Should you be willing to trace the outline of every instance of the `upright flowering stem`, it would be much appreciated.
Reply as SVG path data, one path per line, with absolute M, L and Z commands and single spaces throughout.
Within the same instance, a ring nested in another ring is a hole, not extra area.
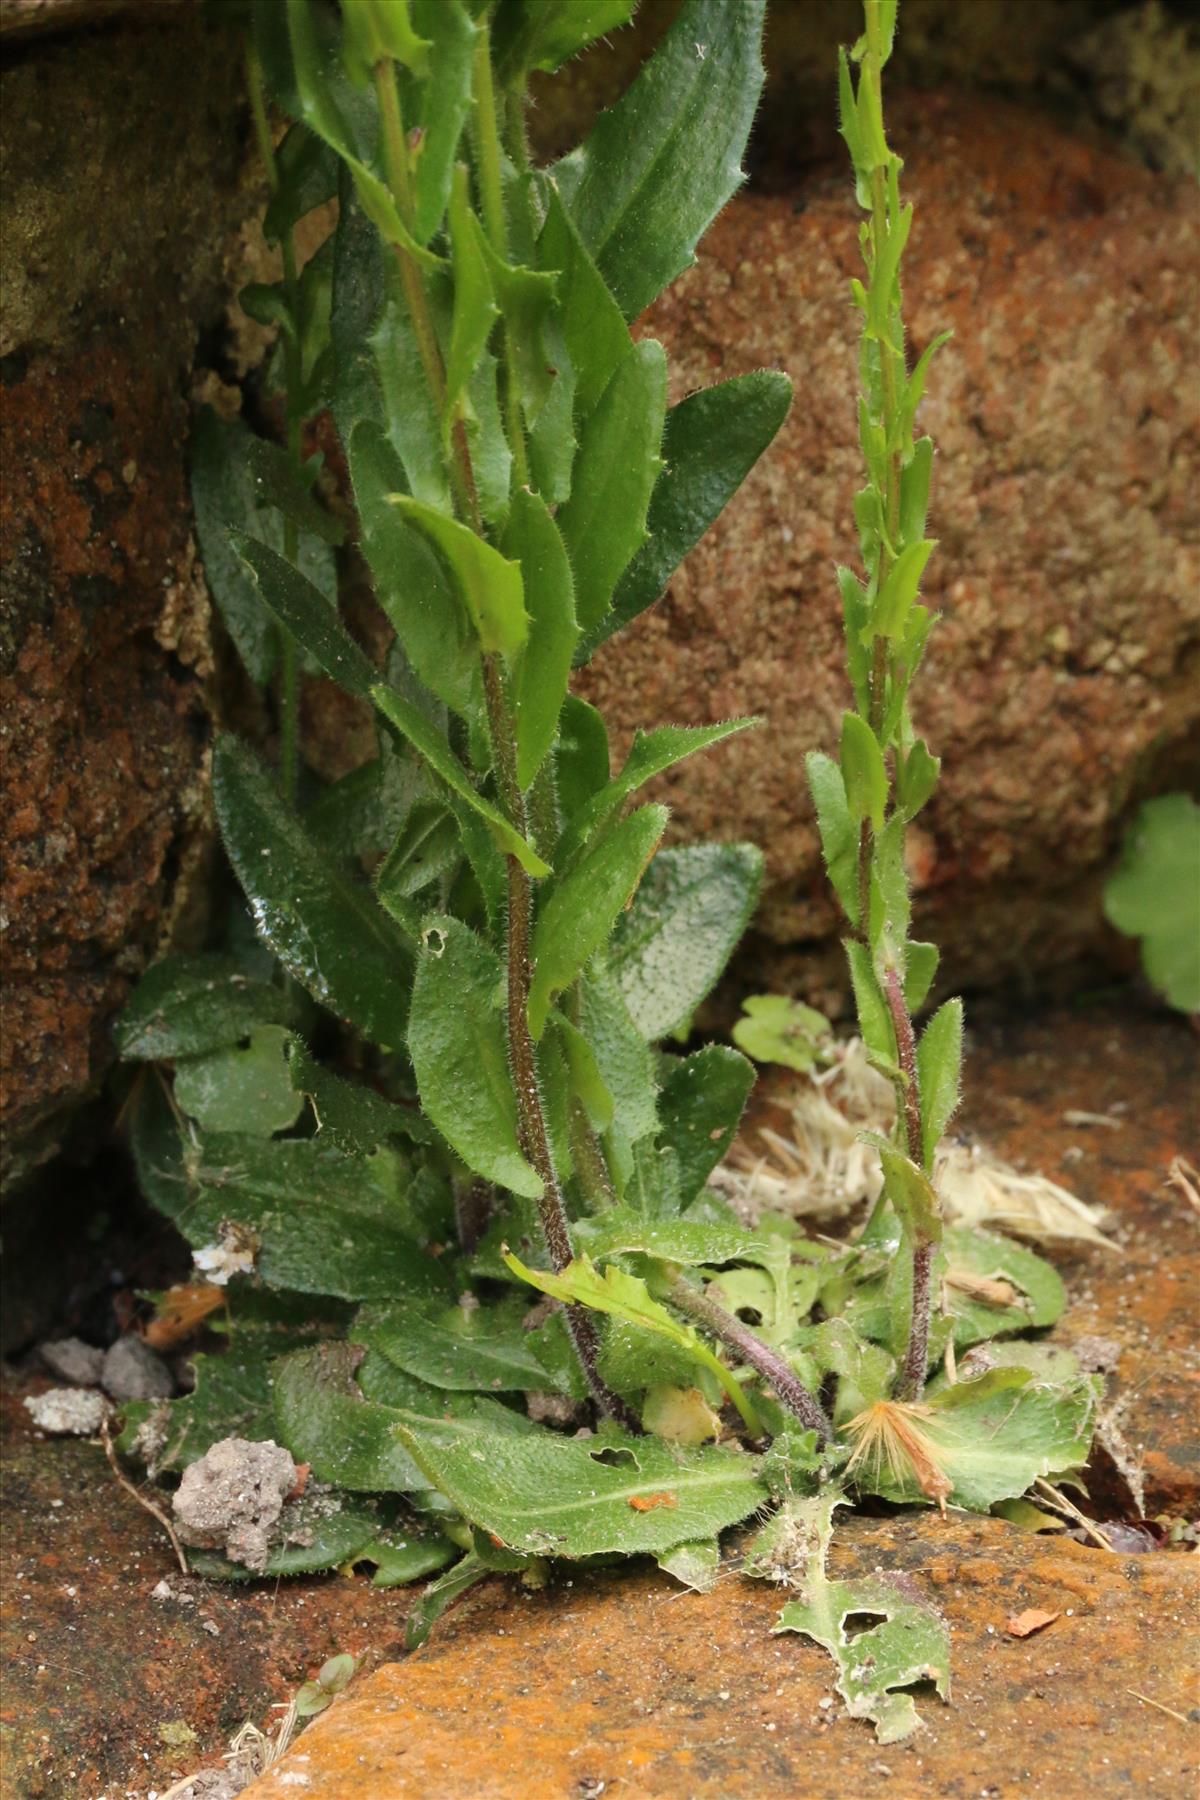
M 516 857 L 506 859 L 508 912 L 506 946 L 508 1044 L 522 1151 L 542 1182 L 539 1216 L 552 1268 L 561 1273 L 573 1258 L 568 1215 L 552 1149 L 539 1084 L 535 1049 L 528 1018 L 533 900 L 530 877 Z M 500 150 L 487 25 L 481 26 L 474 68 L 476 162 L 485 229 L 498 256 L 508 256 L 500 166 Z M 522 837 L 527 834 L 526 805 L 517 779 L 515 726 L 502 661 L 494 653 L 482 656 L 484 696 L 501 805 L 508 820 Z M 425 379 L 439 418 L 446 404 L 446 376 L 423 271 L 403 243 L 395 251 Z M 411 230 L 414 202 L 395 69 L 386 59 L 375 67 L 375 86 L 380 105 L 388 181 L 402 222 Z M 598 1367 L 600 1344 L 594 1319 L 582 1306 L 567 1307 L 567 1323 L 590 1391 L 602 1412 L 633 1430 L 638 1422 L 602 1379 Z M 458 514 L 479 536 L 486 536 L 468 437 L 461 418 L 451 424 L 448 472 Z M 518 396 L 509 375 L 512 360 L 505 340 L 506 426 L 519 480 L 529 480 Z
M 809 766 L 826 860 L 853 933 L 848 945 L 862 1036 L 877 1065 L 889 1074 L 897 1095 L 896 1155 L 885 1160 L 885 1194 L 900 1217 L 912 1265 L 912 1311 L 896 1389 L 901 1397 L 917 1400 L 923 1391 L 929 1346 L 938 1223 L 929 1181 L 936 1140 L 957 1098 L 962 1007 L 949 1001 L 918 1041 L 912 1014 L 925 1000 L 936 966 L 936 950 L 909 939 L 910 905 L 904 857 L 906 827 L 934 791 L 940 764 L 914 732 L 907 698 L 933 621 L 917 594 L 933 542 L 924 536 L 934 446 L 913 431 L 934 342 L 910 374 L 906 360 L 899 274 L 913 213 L 900 199 L 901 160 L 888 147 L 883 122 L 882 81 L 896 26 L 897 0 L 864 0 L 864 33 L 839 66 L 840 129 L 852 156 L 858 201 L 867 216 L 859 234 L 865 269 L 851 289 L 862 318 L 859 428 L 868 482 L 854 502 L 866 582 L 847 569 L 838 570 L 855 707 L 843 720 L 840 760 L 810 756 Z M 927 1117 L 923 1086 L 934 1099 L 935 1117 Z

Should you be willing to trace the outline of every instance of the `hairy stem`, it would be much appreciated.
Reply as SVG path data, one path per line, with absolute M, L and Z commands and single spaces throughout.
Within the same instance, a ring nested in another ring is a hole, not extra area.
M 902 1078 L 897 1084 L 897 1094 L 905 1124 L 906 1139 L 909 1157 L 919 1167 L 923 1166 L 923 1136 L 913 1027 L 899 976 L 895 969 L 890 968 L 885 972 L 884 989 L 896 1037 L 898 1057 Z
M 673 1284 L 669 1296 L 673 1305 L 701 1325 L 759 1373 L 771 1386 L 782 1403 L 808 1429 L 815 1431 L 821 1444 L 831 1442 L 833 1435 L 832 1427 L 819 1403 L 803 1384 L 786 1360 L 732 1314 L 681 1276 Z
M 532 893 L 529 877 L 515 857 L 506 858 L 508 899 L 507 948 L 507 1014 L 509 1053 L 522 1150 L 544 1184 L 538 1212 L 552 1267 L 559 1273 L 573 1260 L 568 1218 L 554 1161 L 537 1076 L 536 1055 L 528 1022 Z M 516 772 L 515 732 L 501 662 L 495 655 L 482 658 L 486 707 L 502 805 L 513 827 L 525 836 L 527 828 L 525 807 Z M 383 127 L 385 164 L 389 185 L 404 223 L 412 224 L 414 204 L 398 89 L 393 65 L 384 59 L 374 69 Z M 445 408 L 445 372 L 421 268 L 402 246 L 395 247 L 425 379 L 440 417 Z M 566 1308 L 568 1324 L 588 1386 L 600 1409 L 630 1430 L 639 1430 L 638 1421 L 603 1381 L 598 1370 L 599 1340 L 594 1319 L 580 1306 Z M 484 532 L 468 439 L 461 419 L 455 421 L 451 433 L 450 479 L 458 513 L 481 537 Z M 495 230 L 504 227 L 498 141 L 489 53 L 485 75 L 476 63 L 476 99 L 482 87 L 484 118 L 478 138 L 495 148 L 494 166 L 480 179 L 485 211 L 492 210 Z M 481 48 L 489 51 L 485 32 Z
M 934 1245 L 926 1238 L 921 1237 L 914 1241 L 912 1267 L 912 1305 L 909 1337 L 895 1396 L 899 1400 L 920 1401 L 923 1395 L 928 1365 L 928 1350 L 932 1305 L 932 1268 Z
M 509 238 L 503 193 L 500 130 L 492 72 L 489 29 L 485 20 L 481 23 L 474 62 L 473 85 L 475 99 L 474 134 L 478 182 L 484 223 L 492 249 L 506 262 L 509 255 Z M 502 369 L 506 432 L 512 453 L 518 486 L 526 487 L 531 483 L 517 368 L 510 329 L 505 321 L 502 330 Z
M 899 1399 L 920 1400 L 926 1377 L 933 1296 L 931 1279 L 933 1244 L 927 1237 L 915 1237 L 912 1252 L 913 1268 L 910 1331 L 897 1392 Z M 884 989 L 895 1032 L 902 1079 L 897 1084 L 898 1098 L 903 1116 L 909 1159 L 920 1167 L 924 1160 L 923 1135 L 913 1027 L 898 973 L 893 969 L 885 971 Z

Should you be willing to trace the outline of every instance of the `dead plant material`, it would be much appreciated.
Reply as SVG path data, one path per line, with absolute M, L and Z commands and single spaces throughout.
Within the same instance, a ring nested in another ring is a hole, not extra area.
M 190 1576 L 190 1570 L 182 1544 L 169 1518 L 157 1504 L 139 1490 L 121 1469 L 108 1420 L 104 1419 L 100 1427 L 100 1436 L 110 1468 L 119 1485 L 146 1511 L 159 1523 L 169 1539 L 183 1575 Z
M 1016 1638 L 1026 1638 L 1043 1630 L 1057 1620 L 1062 1615 L 1057 1611 L 1052 1612 L 1031 1608 L 1009 1617 L 1006 1623 L 1006 1630 L 1009 1635 Z
M 792 1127 L 790 1138 L 770 1129 L 760 1130 L 756 1148 L 741 1140 L 711 1180 L 750 1222 L 768 1209 L 798 1218 L 843 1216 L 878 1197 L 883 1183 L 877 1151 L 860 1140 L 865 1129 L 889 1133 L 895 1120 L 893 1087 L 870 1063 L 861 1040 L 854 1037 L 838 1047 L 837 1059 L 830 1067 L 797 1078 L 791 1101 Z M 948 1224 L 995 1228 L 1038 1243 L 1085 1242 L 1114 1249 L 1102 1229 L 1106 1214 L 1040 1173 L 1023 1174 L 980 1145 L 945 1144 L 938 1152 L 933 1176 Z
M 944 1285 L 974 1301 L 1002 1310 L 1019 1304 L 1022 1297 L 1014 1286 L 1006 1280 L 986 1277 L 965 1269 L 951 1268 L 946 1273 Z
M 1141 1692 L 1130 1688 L 1126 1690 L 1130 1695 L 1145 1704 L 1161 1712 L 1184 1725 L 1195 1723 L 1188 1716 Z
M 185 1283 L 171 1287 L 158 1300 L 154 1317 L 145 1325 L 142 1335 L 147 1345 L 157 1351 L 165 1351 L 191 1336 L 213 1312 L 227 1304 L 227 1296 L 223 1288 L 208 1283 L 192 1284 Z
M 931 1416 L 931 1408 L 920 1403 L 880 1400 L 848 1422 L 845 1432 L 857 1442 L 845 1468 L 849 1478 L 859 1466 L 866 1469 L 874 1479 L 884 1475 L 898 1487 L 914 1483 L 937 1505 L 944 1517 L 951 1485 L 939 1463 L 937 1448 L 923 1427 L 923 1421 Z
M 1049 1507 L 1069 1518 L 1100 1548 L 1112 1554 L 1116 1554 L 1113 1545 L 1103 1531 L 1076 1506 L 1064 1492 L 1045 1479 L 1038 1477 L 1033 1484 L 1039 1495 Z
M 1166 1185 L 1173 1188 L 1180 1193 L 1196 1213 L 1200 1216 L 1200 1171 L 1178 1153 L 1173 1158 L 1168 1170 Z

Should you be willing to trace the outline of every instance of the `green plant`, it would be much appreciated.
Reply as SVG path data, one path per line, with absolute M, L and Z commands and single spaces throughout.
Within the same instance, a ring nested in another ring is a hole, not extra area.
M 1140 940 L 1143 965 L 1147 978 L 1173 1008 L 1188 1013 L 1200 1013 L 1200 806 L 1186 794 L 1173 794 L 1147 802 L 1140 810 L 1123 842 L 1121 862 L 1104 887 L 1104 911 L 1115 928 Z
M 960 1014 L 943 1008 L 914 1048 L 909 1015 L 933 977 L 928 947 L 908 945 L 902 831 L 937 769 L 909 728 L 905 692 L 929 619 L 914 601 L 931 452 L 908 443 L 924 370 L 904 376 L 894 281 L 906 222 L 882 131 L 878 86 L 896 8 L 870 0 L 858 99 L 843 64 L 847 129 L 872 210 L 864 430 L 873 482 L 859 508 L 870 581 L 844 584 L 859 712 L 847 715 L 842 763 L 812 762 L 830 868 L 857 933 L 850 955 L 867 1038 L 900 1094 L 901 1141 L 880 1141 L 889 1201 L 847 1248 L 806 1242 L 785 1219 L 745 1225 L 706 1186 L 737 1130 L 753 1070 L 728 1046 L 665 1051 L 720 975 L 758 896 L 760 853 L 738 843 L 660 849 L 667 811 L 633 799 L 646 780 L 753 721 L 649 729 L 613 774 L 603 719 L 569 689 L 571 670 L 646 607 L 776 433 L 790 399 L 786 378 L 764 370 L 666 407 L 665 355 L 628 323 L 690 260 L 701 232 L 732 192 L 761 83 L 762 0 L 687 0 L 651 62 L 582 146 L 549 170 L 531 168 L 524 133 L 524 83 L 628 16 L 633 0 L 341 0 L 259 0 L 247 12 L 258 68 L 294 124 L 275 157 L 270 219 L 277 236 L 336 190 L 340 215 L 331 244 L 251 305 L 280 323 L 289 422 L 329 409 L 349 474 L 356 545 L 396 640 L 380 668 L 350 632 L 304 555 L 335 536 L 290 426 L 287 461 L 225 433 L 199 482 L 209 574 L 252 675 L 270 675 L 245 647 L 280 640 L 375 713 L 378 757 L 321 792 L 292 779 L 289 680 L 281 692 L 282 781 L 238 738 L 218 739 L 212 780 L 223 841 L 254 918 L 256 943 L 234 921 L 224 952 L 151 969 L 119 1025 L 124 1056 L 157 1067 L 139 1089 L 133 1140 L 143 1186 L 228 1289 L 224 1353 L 197 1355 L 195 1391 L 170 1406 L 129 1406 L 121 1445 L 169 1477 L 228 1436 L 277 1439 L 311 1472 L 274 1530 L 267 1574 L 365 1563 L 381 1587 L 438 1575 L 411 1618 L 417 1641 L 451 1600 L 492 1569 L 543 1580 L 546 1560 L 642 1553 L 697 1588 L 715 1580 L 721 1533 L 766 1508 L 774 1514 L 747 1550 L 748 1572 L 806 1586 L 807 1607 L 780 1620 L 829 1644 L 851 1709 L 894 1738 L 917 1723 L 905 1683 L 947 1667 L 944 1624 L 888 1587 L 827 1582 L 823 1549 L 846 1491 L 985 1508 L 1085 1458 L 1096 1384 L 999 1350 L 979 1380 L 936 1379 L 920 1406 L 892 1407 L 894 1389 L 920 1396 L 929 1356 L 1053 1321 L 1062 1289 L 1041 1260 L 983 1232 L 957 1232 L 941 1251 L 929 1159 L 956 1097 Z M 846 1615 L 882 1612 L 869 1644 L 846 1648 Z M 217 1577 L 248 1573 L 207 1550 L 192 1565 Z M 949 1296 L 929 1341 L 933 1287 Z
M 884 1205 L 900 1220 L 909 1287 L 907 1335 L 896 1398 L 920 1402 L 927 1377 L 941 1221 L 930 1178 L 938 1142 L 959 1100 L 962 1045 L 962 1002 L 946 1001 L 916 1038 L 912 1016 L 929 994 L 938 960 L 935 946 L 910 941 L 910 902 L 905 860 L 905 829 L 933 794 L 941 765 L 912 727 L 910 692 L 934 620 L 918 598 L 921 578 L 935 543 L 925 536 L 933 458 L 932 439 L 915 437 L 915 420 L 933 355 L 949 334 L 934 339 L 908 373 L 899 276 L 913 211 L 900 200 L 901 159 L 887 146 L 882 109 L 882 71 L 890 56 L 896 27 L 897 0 L 865 0 L 865 33 L 839 64 L 840 128 L 853 164 L 858 202 L 867 216 L 860 233 L 865 279 L 851 282 L 861 321 L 859 428 L 868 481 L 854 501 L 866 583 L 845 566 L 838 571 L 853 708 L 843 715 L 839 759 L 815 752 L 806 759 L 826 865 L 852 933 L 846 944 L 861 1035 L 875 1063 L 896 1084 L 897 1142 L 879 1146 L 884 1166 Z M 851 59 L 860 66 L 857 87 L 851 72 Z

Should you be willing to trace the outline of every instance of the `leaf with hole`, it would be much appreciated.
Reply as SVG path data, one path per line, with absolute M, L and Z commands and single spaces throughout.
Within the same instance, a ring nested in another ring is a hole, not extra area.
M 278 986 L 251 978 L 235 958 L 212 954 L 199 956 L 169 956 L 153 964 L 142 977 L 112 1029 L 118 1053 L 126 1060 L 156 1061 L 203 1054 L 235 1045 L 262 1024 L 286 1024 L 292 1011 L 287 997 Z
M 245 1042 L 177 1061 L 174 1089 L 175 1103 L 205 1131 L 230 1132 L 269 1137 L 294 1125 L 304 1102 L 294 1087 L 286 1058 L 293 1035 L 281 1025 L 256 1025 Z
M 798 1632 L 824 1647 L 838 1667 L 837 1687 L 850 1717 L 872 1720 L 880 1744 L 899 1743 L 921 1727 L 912 1693 L 903 1691 L 919 1681 L 931 1681 L 942 1700 L 949 1699 L 949 1633 L 940 1615 L 880 1575 L 852 1581 L 831 1580 L 826 1571 L 834 1508 L 846 1502 L 840 1491 L 828 1489 L 816 1497 L 791 1499 L 764 1529 L 758 1548 L 749 1553 L 748 1573 L 764 1574 L 800 1589 L 801 1597 L 786 1602 L 779 1616 L 776 1632 Z
M 567 1438 L 541 1427 L 520 1435 L 496 1428 L 489 1418 L 440 1420 L 407 1414 L 400 1428 L 402 1440 L 426 1475 L 474 1525 L 517 1552 L 574 1559 L 601 1554 L 655 1554 L 710 1537 L 746 1517 L 764 1502 L 767 1491 L 757 1477 L 755 1460 L 740 1450 L 717 1447 L 679 1449 L 652 1438 L 629 1438 L 612 1431 L 599 1438 Z

